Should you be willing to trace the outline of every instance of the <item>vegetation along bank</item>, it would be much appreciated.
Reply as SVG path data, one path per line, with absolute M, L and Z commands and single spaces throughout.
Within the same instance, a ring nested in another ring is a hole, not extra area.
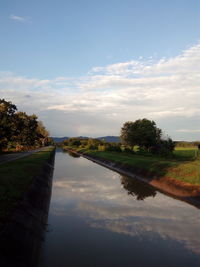
M 125 123 L 121 131 L 121 137 L 122 143 L 108 143 L 103 140 L 72 138 L 63 142 L 63 148 L 66 150 L 71 150 L 83 155 L 83 156 L 107 167 L 122 173 L 142 180 L 152 185 L 162 191 L 187 201 L 200 203 L 200 167 L 199 152 L 197 147 L 180 147 L 178 143 L 175 148 L 175 143 L 169 138 L 164 138 L 161 130 L 156 127 L 155 123 L 146 119 Z

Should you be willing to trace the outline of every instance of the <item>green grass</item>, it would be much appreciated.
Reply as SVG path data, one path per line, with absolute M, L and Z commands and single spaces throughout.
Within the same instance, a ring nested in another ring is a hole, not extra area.
M 196 147 L 187 147 L 189 148 L 181 147 L 177 147 L 174 151 L 173 153 L 175 158 L 179 159 L 188 160 L 195 159 L 199 154 L 199 152 Z
M 126 164 L 134 167 L 137 173 L 146 174 L 146 178 L 161 177 L 168 177 L 172 178 L 195 185 L 200 185 L 200 161 L 199 157 L 195 158 L 194 155 L 194 149 L 179 149 L 174 151 L 174 156 L 166 158 L 153 155 L 141 155 L 137 153 L 134 154 L 105 151 L 85 151 L 86 153 L 105 159 L 115 162 Z
M 34 176 L 40 172 L 41 168 L 45 162 L 49 159 L 51 151 L 54 149 L 51 147 L 39 152 L 33 154 L 24 158 L 20 159 L 0 165 L 0 227 L 4 225 L 8 220 L 10 216 L 20 202 L 23 197 L 24 192 L 26 191 L 31 183 Z
M 116 162 L 127 164 L 133 166 L 139 170 L 143 170 L 150 173 L 155 174 L 153 175 L 159 176 L 163 175 L 165 170 L 169 167 L 174 166 L 172 167 L 176 166 L 176 162 L 167 160 L 163 158 L 154 156 L 144 156 L 135 154 L 123 153 L 106 151 L 100 152 L 102 151 L 88 151 L 89 154 Z

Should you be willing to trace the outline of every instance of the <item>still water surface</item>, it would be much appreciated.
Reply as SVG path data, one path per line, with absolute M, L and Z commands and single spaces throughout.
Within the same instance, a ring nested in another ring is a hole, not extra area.
M 41 260 L 41 267 L 96 267 L 100 266 L 127 267 L 159 266 L 166 267 L 193 267 L 200 266 L 200 211 L 196 208 L 185 203 L 163 195 L 147 185 L 124 176 L 98 165 L 82 157 L 75 158 L 59 150 L 56 154 L 52 196 L 49 214 L 48 227 Z

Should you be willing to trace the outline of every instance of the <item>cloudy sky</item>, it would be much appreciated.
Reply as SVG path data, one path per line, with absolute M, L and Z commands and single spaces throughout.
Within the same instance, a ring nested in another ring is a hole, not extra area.
M 52 136 L 90 136 L 119 135 L 120 129 L 123 123 L 129 120 L 133 121 L 139 118 L 146 118 L 154 120 L 164 133 L 176 140 L 200 140 L 200 8 L 200 0 L 170 0 L 166 1 L 154 0 L 83 0 L 33 0 L 1 0 L 0 21 L 1 40 L 0 45 L 0 97 L 13 102 L 22 110 L 30 114 L 35 113 L 44 123 Z

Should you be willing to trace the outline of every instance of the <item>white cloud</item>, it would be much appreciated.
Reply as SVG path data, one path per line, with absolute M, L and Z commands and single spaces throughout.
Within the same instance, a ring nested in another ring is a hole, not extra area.
M 120 175 L 104 168 L 100 171 L 101 166 L 97 165 L 93 166 L 91 162 L 87 161 L 83 158 L 79 158 L 78 165 L 82 163 L 83 169 L 89 163 L 90 174 L 82 172 L 77 168 L 73 176 L 69 173 L 59 177 L 59 180 L 54 182 L 54 191 L 53 208 L 52 213 L 57 216 L 64 215 L 68 216 L 71 211 L 74 216 L 75 213 L 87 224 L 91 227 L 105 229 L 109 231 L 132 236 L 130 237 L 140 236 L 141 240 L 145 237 L 145 240 L 147 240 L 155 235 L 163 239 L 170 239 L 178 242 L 193 252 L 200 253 L 200 242 L 198 232 L 200 215 L 198 209 L 188 205 L 181 201 L 176 201 L 146 186 L 144 195 L 143 185 L 141 188 L 140 182 L 134 180 Z M 144 201 L 136 201 L 137 196 L 144 197 Z M 69 198 L 72 205 L 68 208 Z
M 200 43 L 195 45 L 188 49 L 183 51 L 179 56 L 172 58 L 167 59 L 165 58 L 160 59 L 157 63 L 154 59 L 146 60 L 139 60 L 135 61 L 133 60 L 126 62 L 118 63 L 109 65 L 105 67 L 94 67 L 91 73 L 96 73 L 98 72 L 103 73 L 106 75 L 112 75 L 129 76 L 137 74 L 143 76 L 149 75 L 153 75 L 153 74 L 157 76 L 161 74 L 165 75 L 178 74 L 182 74 L 195 73 L 199 74 L 200 70 L 199 57 L 200 59 Z
M 200 129 L 180 129 L 176 130 L 176 132 L 185 133 L 200 133 Z
M 99 72 L 105 73 L 109 75 L 121 75 L 126 76 L 132 74 L 140 74 L 142 70 L 143 70 L 145 66 L 145 62 L 137 61 L 132 61 L 125 62 L 113 64 L 112 64 L 105 67 L 94 67 L 90 73 L 94 73 Z M 147 65 L 147 62 L 146 63 Z
M 72 135 L 102 135 L 107 134 L 114 135 L 118 134 L 123 123 L 128 120 L 133 120 L 145 117 L 153 119 L 164 128 L 165 132 L 172 136 L 172 138 L 182 138 L 198 139 L 198 131 L 180 131 L 180 129 L 195 129 L 191 122 L 198 121 L 200 114 L 199 102 L 200 96 L 200 66 L 199 62 L 200 54 L 200 44 L 182 52 L 179 56 L 168 59 L 162 59 L 157 62 L 150 60 L 145 61 L 142 59 L 135 61 L 123 62 L 102 67 L 93 68 L 91 72 L 87 75 L 79 78 L 63 77 L 58 77 L 54 79 L 35 79 L 18 76 L 8 72 L 0 72 L 0 92 L 1 96 L 14 102 L 20 109 L 31 112 L 33 111 L 44 117 L 44 122 L 49 125 L 52 134 L 59 135 L 66 135 L 69 133 Z M 52 123 L 46 119 L 50 116 Z
M 12 14 L 8 17 L 12 20 L 13 20 L 24 23 L 27 22 L 31 23 L 29 22 L 31 22 L 30 18 L 26 17 L 18 16 Z

